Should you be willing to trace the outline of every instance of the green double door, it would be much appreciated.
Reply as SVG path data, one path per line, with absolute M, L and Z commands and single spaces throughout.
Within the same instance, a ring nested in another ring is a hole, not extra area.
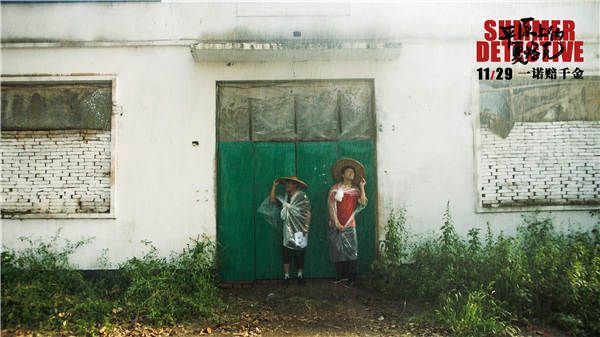
M 266 222 L 257 212 L 260 203 L 268 197 L 273 180 L 278 177 L 296 175 L 308 184 L 307 193 L 311 201 L 312 220 L 305 260 L 305 276 L 311 278 L 334 277 L 334 268 L 330 258 L 327 237 L 328 216 L 327 205 L 328 190 L 334 183 L 331 172 L 332 165 L 338 158 L 349 157 L 362 161 L 367 173 L 366 191 L 369 202 L 368 207 L 357 216 L 357 224 L 359 255 L 359 274 L 367 275 L 376 252 L 376 182 L 375 149 L 373 140 L 337 140 L 336 141 L 268 142 L 236 141 L 218 143 L 218 184 L 217 231 L 219 272 L 223 281 L 248 281 L 280 278 L 282 273 L 282 230 Z M 278 193 L 283 195 L 283 188 L 279 187 Z

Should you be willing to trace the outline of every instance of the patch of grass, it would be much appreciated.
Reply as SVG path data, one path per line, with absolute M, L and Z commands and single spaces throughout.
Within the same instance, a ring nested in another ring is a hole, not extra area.
M 132 258 L 120 267 L 123 275 L 129 282 L 123 296 L 125 312 L 129 315 L 129 319 L 142 320 L 151 324 L 164 325 L 195 317 L 200 317 L 216 320 L 218 311 L 223 305 L 219 290 L 213 277 L 214 273 L 213 265 L 214 245 L 211 241 L 196 241 L 181 252 L 168 258 L 160 257 L 155 247 L 147 243 L 152 248 L 142 259 Z
M 436 321 L 442 323 L 448 327 L 453 336 L 462 337 L 509 336 L 516 336 L 520 330 L 511 324 L 511 314 L 498 304 L 495 299 L 483 290 L 469 291 L 465 296 L 459 290 L 451 294 L 442 296 L 439 306 L 434 315 Z
M 29 246 L 19 251 L 4 249 L 1 256 L 2 277 L 2 325 L 6 328 L 21 327 L 46 330 L 65 331 L 94 335 L 112 325 L 124 322 L 140 322 L 156 325 L 173 324 L 193 317 L 216 320 L 224 305 L 214 277 L 214 243 L 206 239 L 197 240 L 178 253 L 174 253 L 168 258 L 160 257 L 155 248 L 149 242 L 150 251 L 141 258 L 132 258 L 115 270 L 101 272 L 95 277 L 87 277 L 73 265 L 69 264 L 69 257 L 87 241 L 68 242 L 58 245 L 58 234 L 46 242 L 21 238 Z
M 577 336 L 600 336 L 600 324 L 597 319 L 600 315 L 600 237 L 597 223 L 591 231 L 574 229 L 564 232 L 556 231 L 550 218 L 542 218 L 537 214 L 525 217 L 514 236 L 494 235 L 489 227 L 483 238 L 479 229 L 471 229 L 466 238 L 458 236 L 448 206 L 443 216 L 443 222 L 439 236 L 429 236 L 414 240 L 408 238 L 405 211 L 394 211 L 388 220 L 385 239 L 378 259 L 373 265 L 375 286 L 383 292 L 405 298 L 417 299 L 433 304 L 439 314 L 435 316 L 438 322 L 448 327 L 456 334 L 479 336 L 510 335 L 514 330 L 515 319 L 523 320 L 542 319 L 558 325 Z M 466 326 L 477 327 L 469 331 Z

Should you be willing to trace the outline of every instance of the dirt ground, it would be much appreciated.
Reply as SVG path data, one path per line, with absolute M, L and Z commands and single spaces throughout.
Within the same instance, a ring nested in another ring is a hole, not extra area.
M 389 298 L 365 287 L 356 287 L 343 284 L 335 284 L 329 280 L 309 280 L 305 286 L 292 282 L 286 287 L 278 283 L 256 284 L 248 288 L 234 289 L 225 289 L 224 293 L 227 303 L 231 306 L 230 317 L 224 317 L 221 324 L 194 330 L 177 335 L 181 337 L 194 336 L 200 334 L 210 334 L 216 336 L 293 336 L 297 337 L 344 336 L 396 336 L 400 337 L 417 336 L 452 336 L 441 328 L 428 325 L 418 318 L 423 312 L 423 308 L 417 304 Z M 548 327 L 532 326 L 522 328 L 522 336 L 568 337 L 564 333 Z
M 416 318 L 424 311 L 420 306 L 400 300 L 388 298 L 381 294 L 363 287 L 353 287 L 342 284 L 336 284 L 328 280 L 310 280 L 304 285 L 300 285 L 295 282 L 286 287 L 278 283 L 256 284 L 243 288 L 224 288 L 223 293 L 229 308 L 219 324 L 204 322 L 197 322 L 164 328 L 156 328 L 135 324 L 127 326 L 119 326 L 109 331 L 104 331 L 103 336 L 168 336 L 187 337 L 203 335 L 218 336 L 292 336 L 296 337 L 339 336 L 445 336 L 452 336 L 442 329 L 428 325 Z M 555 330 L 543 327 L 522 327 L 523 336 L 565 337 L 566 335 Z M 45 336 L 50 334 L 25 331 L 14 331 L 2 330 L 2 336 Z
M 227 301 L 233 305 L 239 318 L 233 321 L 227 321 L 213 330 L 217 336 L 230 336 L 236 333 L 240 336 L 260 335 L 265 336 L 442 336 L 439 331 L 421 326 L 412 319 L 420 312 L 419 308 L 407 303 L 390 300 L 375 292 L 359 287 L 353 287 L 343 284 L 335 284 L 331 281 L 311 280 L 305 285 L 299 285 L 292 281 L 288 287 L 277 284 L 254 285 L 250 288 L 225 290 Z

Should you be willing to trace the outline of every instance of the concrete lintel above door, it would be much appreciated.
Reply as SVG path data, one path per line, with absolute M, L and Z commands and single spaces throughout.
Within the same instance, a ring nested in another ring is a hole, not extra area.
M 191 52 L 196 62 L 202 63 L 207 62 L 257 62 L 280 61 L 326 61 L 377 60 L 393 60 L 399 57 L 401 44 L 400 42 L 388 40 L 280 40 L 276 41 L 201 41 L 191 45 Z

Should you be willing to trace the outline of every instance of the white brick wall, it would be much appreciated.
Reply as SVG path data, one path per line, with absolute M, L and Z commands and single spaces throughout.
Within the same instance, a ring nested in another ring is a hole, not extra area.
M 2 164 L 1 183 L 2 217 L 7 218 L 17 214 L 41 213 L 45 214 L 106 213 L 110 211 L 110 202 L 111 146 L 110 131 L 82 130 L 71 130 L 67 131 L 3 131 L 1 135 Z
M 570 122 L 516 123 L 507 138 L 503 139 L 484 127 L 480 128 L 481 142 L 481 158 L 479 171 L 482 207 L 526 206 L 533 205 L 581 205 L 600 204 L 600 121 L 568 121 Z

